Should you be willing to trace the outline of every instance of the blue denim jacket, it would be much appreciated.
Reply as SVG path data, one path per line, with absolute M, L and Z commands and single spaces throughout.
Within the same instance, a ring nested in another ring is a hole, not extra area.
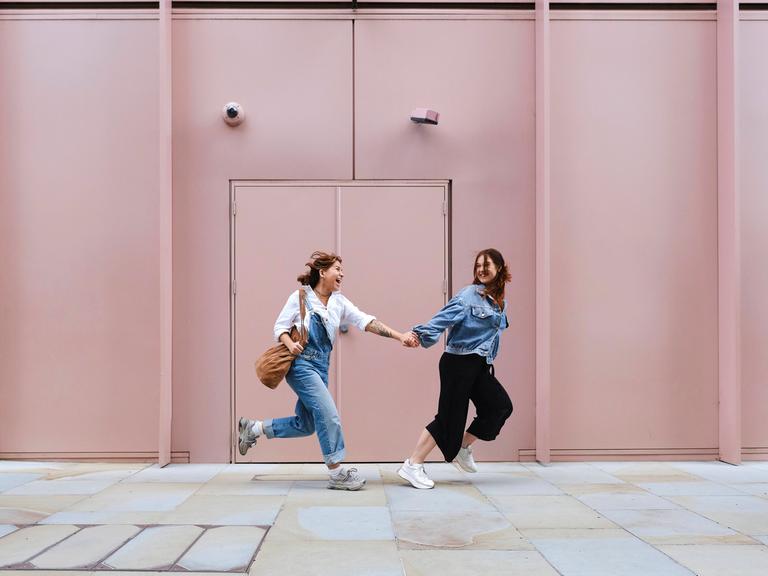
M 474 284 L 465 287 L 450 300 L 428 323 L 415 326 L 413 330 L 419 337 L 422 345 L 426 348 L 435 344 L 444 330 L 449 329 L 447 340 L 446 352 L 459 355 L 476 354 L 485 357 L 488 364 L 492 363 L 498 352 L 501 331 L 509 327 L 506 315 L 506 300 L 502 309 L 489 297 L 483 295 L 484 286 Z

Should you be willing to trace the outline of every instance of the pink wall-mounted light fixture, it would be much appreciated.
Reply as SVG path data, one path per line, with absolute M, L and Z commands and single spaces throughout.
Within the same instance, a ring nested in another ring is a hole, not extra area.
M 424 124 L 437 125 L 439 120 L 439 112 L 425 108 L 417 108 L 412 111 L 410 115 L 410 120 L 415 123 L 420 124 Z
M 243 106 L 236 102 L 229 102 L 223 106 L 222 115 L 226 124 L 230 126 L 237 126 L 243 122 L 245 118 L 245 112 Z

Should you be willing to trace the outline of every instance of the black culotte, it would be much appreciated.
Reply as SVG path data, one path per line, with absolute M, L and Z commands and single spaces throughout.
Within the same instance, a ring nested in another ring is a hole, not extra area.
M 483 441 L 490 441 L 496 438 L 508 417 L 512 414 L 513 406 L 507 393 L 501 384 L 495 377 L 492 365 L 487 364 L 486 359 L 476 354 L 458 355 L 445 352 L 440 358 L 439 368 L 441 386 L 437 414 L 432 422 L 426 426 L 442 452 L 446 462 L 452 462 L 460 450 L 465 429 L 470 399 L 475 406 L 476 415 L 467 431 Z

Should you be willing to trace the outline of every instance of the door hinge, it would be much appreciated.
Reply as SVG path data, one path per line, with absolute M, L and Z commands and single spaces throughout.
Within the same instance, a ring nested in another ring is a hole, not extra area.
M 237 211 L 236 202 L 233 201 L 232 204 L 232 215 L 233 217 L 236 216 Z
M 237 291 L 236 288 L 236 282 L 234 279 L 232 282 L 232 294 L 235 295 L 236 295 Z
M 447 202 L 445 201 L 443 201 L 442 206 L 442 211 L 443 215 L 447 215 Z
M 448 283 L 447 279 L 444 279 L 442 289 L 443 287 L 443 293 L 447 295 L 448 291 Z

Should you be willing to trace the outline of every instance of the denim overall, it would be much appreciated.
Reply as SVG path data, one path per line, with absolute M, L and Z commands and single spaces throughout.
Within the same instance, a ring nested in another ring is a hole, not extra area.
M 264 420 L 264 430 L 267 438 L 291 438 L 308 436 L 316 431 L 325 463 L 332 464 L 340 462 L 344 459 L 345 447 L 340 419 L 333 399 L 328 389 L 328 374 L 332 345 L 321 317 L 310 310 L 306 311 L 310 316 L 308 341 L 303 351 L 294 361 L 286 377 L 286 381 L 298 396 L 294 416 Z

